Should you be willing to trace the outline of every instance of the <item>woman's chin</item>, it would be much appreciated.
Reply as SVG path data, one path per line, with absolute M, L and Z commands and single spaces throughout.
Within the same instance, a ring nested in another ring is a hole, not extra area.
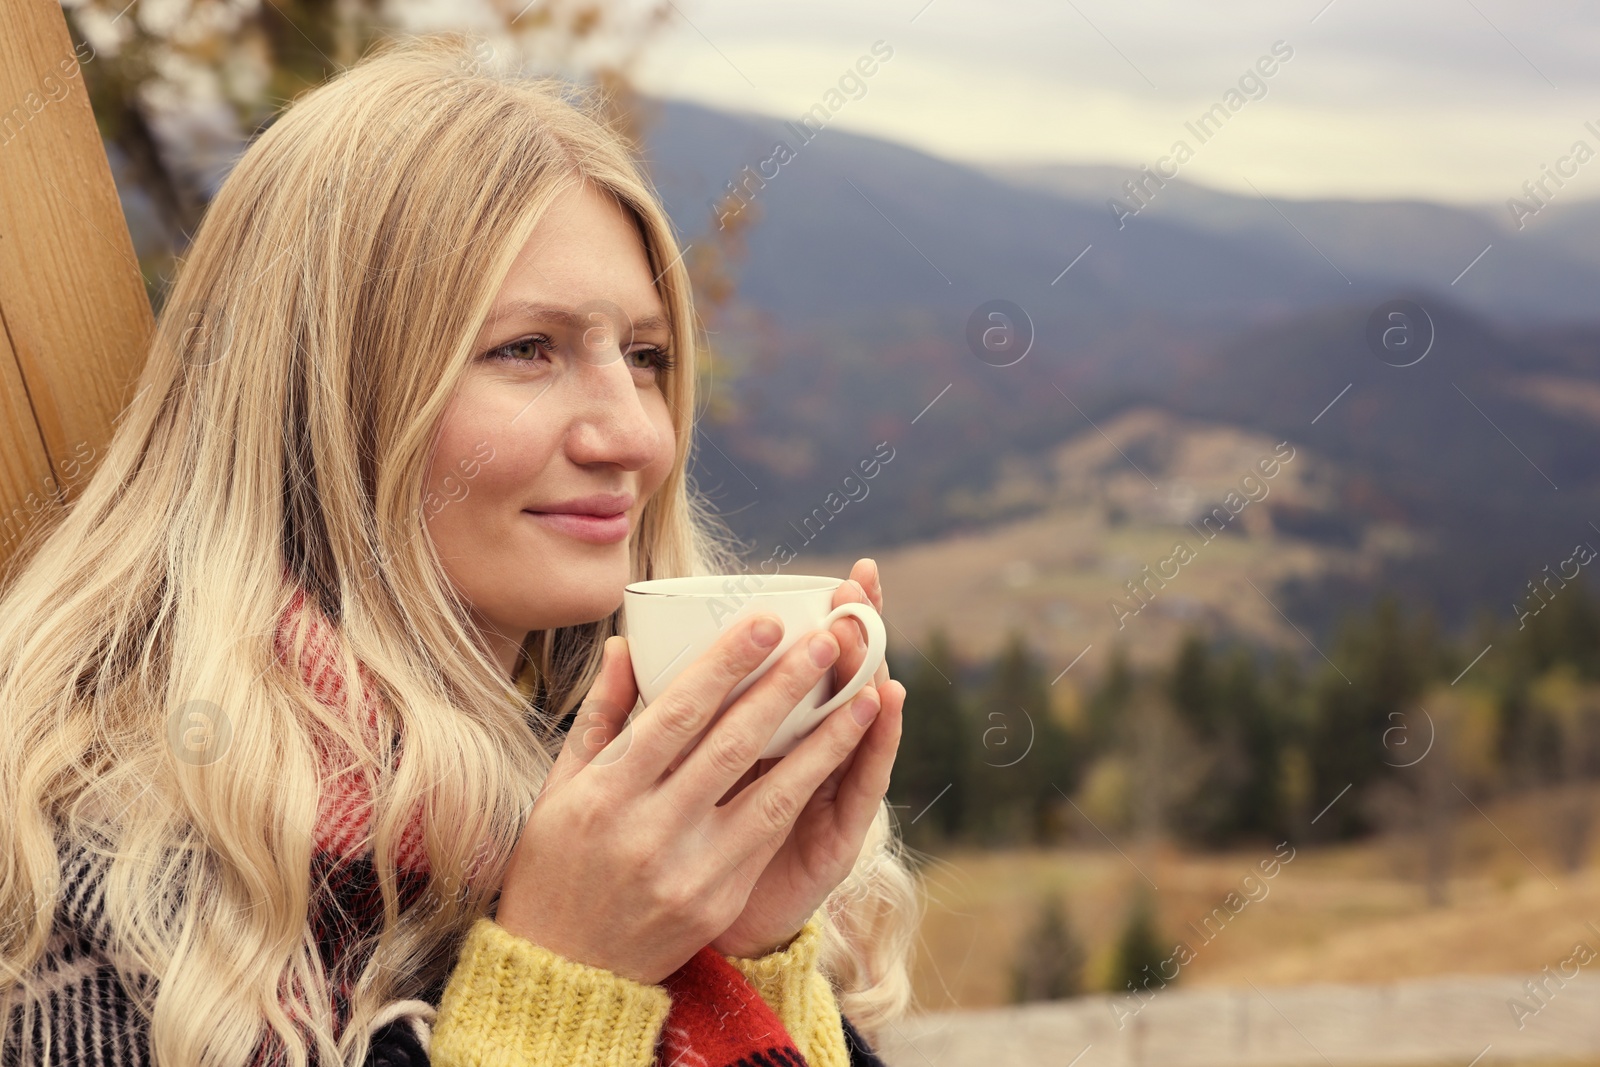
M 584 612 L 559 625 L 570 626 L 582 625 L 597 622 L 607 618 L 617 609 L 615 608 L 599 609 L 590 612 Z
M 613 591 L 608 584 L 591 591 L 591 595 L 573 599 L 556 606 L 548 613 L 558 618 L 554 626 L 573 626 L 600 621 L 612 615 L 622 606 L 624 580 L 618 580 Z

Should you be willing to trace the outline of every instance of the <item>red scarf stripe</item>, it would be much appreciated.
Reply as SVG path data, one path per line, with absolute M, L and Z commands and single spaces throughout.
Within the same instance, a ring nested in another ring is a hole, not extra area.
M 371 796 L 368 779 L 351 765 L 354 754 L 340 738 L 331 737 L 315 739 L 325 783 L 319 802 L 315 841 L 317 848 L 337 858 L 356 858 L 370 846 Z M 300 629 L 305 636 L 301 661 L 301 678 L 318 701 L 339 714 L 350 714 L 344 680 L 337 663 L 334 628 L 301 588 L 297 587 L 280 620 L 276 638 L 277 654 L 287 667 L 293 654 L 293 634 Z M 421 818 L 413 818 L 407 825 L 397 849 L 396 864 L 403 869 L 427 872 Z M 366 666 L 356 664 L 364 688 L 357 716 L 369 743 L 377 740 L 379 695 Z
M 381 900 L 370 868 L 372 799 L 366 778 L 349 766 L 353 752 L 337 737 L 315 739 L 324 778 L 314 838 L 317 854 L 314 868 L 326 878 L 311 905 L 310 925 L 329 975 L 335 1023 L 341 1033 L 347 1021 L 354 983 L 365 962 L 342 950 L 352 937 L 368 932 L 381 920 Z M 763 1063 L 804 1065 L 804 1060 L 777 1015 L 732 965 L 708 945 L 662 982 L 673 997 L 655 1061 L 661 1067 L 729 1067 Z M 337 714 L 352 714 L 335 656 L 337 630 L 297 583 L 276 635 L 277 654 L 287 667 L 293 655 L 292 636 L 298 628 L 306 633 L 300 673 L 314 697 Z M 426 887 L 428 866 L 422 838 L 422 814 L 420 806 L 408 823 L 397 852 L 403 907 L 410 906 Z M 356 713 L 370 739 L 376 740 L 380 694 L 364 664 L 356 664 L 364 693 Z M 258 1067 L 282 1061 L 283 1050 L 275 1040 L 264 1043 L 255 1061 Z

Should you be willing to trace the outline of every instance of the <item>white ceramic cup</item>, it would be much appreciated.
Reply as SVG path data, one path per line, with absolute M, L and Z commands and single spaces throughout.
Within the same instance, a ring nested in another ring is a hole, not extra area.
M 722 713 L 802 637 L 814 630 L 826 630 L 840 617 L 855 616 L 867 634 L 866 656 L 853 677 L 830 699 L 827 695 L 831 674 L 825 674 L 794 708 L 769 741 L 759 758 L 773 758 L 787 754 L 833 711 L 851 700 L 870 682 L 886 657 L 886 634 L 880 615 L 868 604 L 852 602 L 830 609 L 835 591 L 843 579 L 805 575 L 765 575 L 752 573 L 656 579 L 630 584 L 624 590 L 623 628 L 639 693 L 647 705 L 657 699 L 682 669 L 704 654 L 729 624 L 753 614 L 772 613 L 783 621 L 784 632 L 776 648 L 733 689 L 707 725 L 685 749 L 692 748 Z

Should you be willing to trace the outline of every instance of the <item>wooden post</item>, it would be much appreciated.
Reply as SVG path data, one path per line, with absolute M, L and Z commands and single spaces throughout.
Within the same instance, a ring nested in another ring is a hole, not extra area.
M 11 560 L 24 534 L 59 517 L 60 509 L 100 458 L 145 358 L 155 322 L 88 97 L 80 64 L 95 62 L 87 46 L 75 52 L 61 7 L 56 0 L 0 0 L 0 568 Z

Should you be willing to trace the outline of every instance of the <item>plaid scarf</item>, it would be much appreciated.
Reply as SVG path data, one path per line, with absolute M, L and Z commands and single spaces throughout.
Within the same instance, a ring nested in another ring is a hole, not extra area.
M 341 739 L 318 737 L 316 743 L 325 785 L 319 799 L 314 843 L 313 894 L 310 921 L 330 983 L 338 1032 L 348 1023 L 352 989 L 368 958 L 346 949 L 357 938 L 375 932 L 382 917 L 381 897 L 371 857 L 371 797 L 366 778 L 353 767 L 353 755 Z M 654 1061 L 661 1067 L 748 1067 L 753 1064 L 805 1067 L 805 1062 L 777 1015 L 728 961 L 708 944 L 662 983 L 673 997 Z M 299 658 L 302 679 L 318 701 L 341 714 L 350 713 L 337 663 L 336 629 L 298 584 L 276 632 L 275 649 L 286 666 L 293 660 L 297 632 L 303 631 L 303 653 Z M 444 989 L 442 980 L 426 994 L 426 1003 L 403 1002 L 390 1008 L 418 1007 L 409 1021 L 393 1011 L 389 1024 L 376 1029 L 369 1064 L 424 1065 L 431 1005 L 437 1005 Z M 396 861 L 401 909 L 415 903 L 427 887 L 428 872 L 419 807 L 398 843 Z M 364 691 L 356 714 L 370 741 L 376 738 L 380 696 L 364 665 L 357 664 Z M 266 1047 L 256 1062 L 264 1067 L 275 1059 Z

